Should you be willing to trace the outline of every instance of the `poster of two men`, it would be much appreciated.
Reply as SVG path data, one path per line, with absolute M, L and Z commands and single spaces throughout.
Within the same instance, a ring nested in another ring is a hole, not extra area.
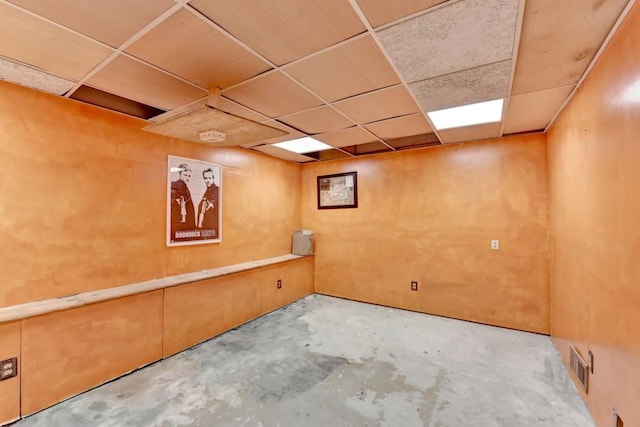
M 169 156 L 168 163 L 167 198 L 167 245 L 170 246 L 209 243 L 221 242 L 221 166 L 198 160 L 174 156 Z

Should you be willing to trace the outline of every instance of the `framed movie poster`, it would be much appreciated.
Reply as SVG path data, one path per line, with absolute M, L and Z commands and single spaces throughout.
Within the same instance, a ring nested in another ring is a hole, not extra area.
M 317 193 L 318 209 L 358 208 L 357 178 L 357 171 L 337 174 L 320 176 L 317 177 Z
M 222 198 L 221 167 L 218 165 L 198 160 L 173 156 L 168 156 L 167 201 L 167 246 L 190 245 L 194 244 L 217 243 L 221 241 L 221 202 Z

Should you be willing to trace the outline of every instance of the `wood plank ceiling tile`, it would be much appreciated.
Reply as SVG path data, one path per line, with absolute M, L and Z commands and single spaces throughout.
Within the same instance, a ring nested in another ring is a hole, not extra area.
M 528 0 L 526 4 L 513 86 L 512 95 L 518 95 L 577 83 L 581 77 L 629 0 L 565 0 L 557 2 L 551 2 L 544 0 Z
M 224 96 L 252 109 L 272 118 L 315 107 L 324 103 L 321 100 L 308 92 L 280 72 L 270 72 L 246 83 L 221 92 Z
M 369 125 L 363 126 L 381 139 L 391 139 L 433 132 L 425 117 L 421 114 L 413 114 L 407 116 L 399 117 L 368 124 Z
M 111 54 L 113 50 L 34 16 L 7 4 L 0 2 L 0 55 L 31 65 L 59 76 L 74 80 L 79 80 L 103 60 Z
M 364 26 L 347 0 L 263 0 L 259 1 L 243 0 L 230 1 L 226 0 L 193 0 L 189 4 L 198 10 L 259 53 L 277 65 L 281 65 L 327 47 L 365 31 Z
M 491 138 L 499 138 L 502 124 L 500 121 L 495 123 L 490 123 L 457 128 L 442 130 L 438 132 L 443 143 L 453 143 L 470 141 L 474 141 Z
M 120 55 L 88 80 L 86 84 L 95 88 L 149 105 L 166 110 L 174 109 L 206 96 L 208 92 L 198 88 L 166 74 L 127 56 Z
M 283 69 L 324 99 L 330 102 L 400 83 L 400 79 L 384 55 L 376 44 L 372 37 L 366 36 L 349 42 L 286 67 Z
M 513 44 L 517 20 L 518 0 L 468 0 L 455 2 L 378 32 L 380 40 L 406 81 L 409 83 L 478 66 L 506 60 L 512 58 Z
M 399 1 L 377 0 L 357 0 L 357 2 L 370 23 L 374 28 L 387 23 L 392 22 L 407 16 L 429 8 L 442 3 L 447 0 L 409 0 Z
M 227 87 L 268 70 L 271 68 L 267 63 L 253 54 L 189 11 L 182 9 L 164 21 L 129 47 L 126 52 L 208 89 Z
M 310 134 L 323 133 L 342 129 L 353 126 L 353 122 L 337 112 L 329 106 L 324 106 L 286 116 L 279 119 L 281 121 L 302 131 Z
M 566 86 L 564 87 L 556 88 L 532 93 L 514 96 L 510 98 L 508 109 L 505 120 L 504 132 L 505 134 L 545 129 L 551 120 L 559 110 L 575 86 Z
M 171 0 L 135 1 L 92 0 L 57 0 L 53 1 L 31 0 L 7 0 L 39 15 L 114 47 L 117 47 L 176 3 Z
M 338 131 L 314 136 L 314 138 L 334 147 L 342 147 L 362 144 L 376 141 L 376 138 L 363 129 L 358 127 L 350 128 Z
M 373 92 L 346 99 L 333 104 L 338 109 L 344 113 L 358 124 L 365 124 L 389 118 L 412 114 L 420 112 L 419 108 L 407 90 L 404 86 L 399 85 L 392 87 L 383 89 Z

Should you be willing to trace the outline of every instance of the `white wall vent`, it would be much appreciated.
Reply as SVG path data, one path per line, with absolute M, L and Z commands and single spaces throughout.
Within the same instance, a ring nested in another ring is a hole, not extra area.
M 584 389 L 585 393 L 588 393 L 588 381 L 589 369 L 588 364 L 580 355 L 574 346 L 570 346 L 570 368 Z

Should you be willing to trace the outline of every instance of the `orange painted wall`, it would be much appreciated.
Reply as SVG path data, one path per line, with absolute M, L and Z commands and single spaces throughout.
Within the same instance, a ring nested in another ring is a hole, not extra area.
M 529 331 L 548 333 L 548 190 L 545 135 L 539 134 L 350 159 L 304 165 L 302 175 L 302 227 L 314 230 L 315 248 L 315 291 L 320 293 Z M 359 208 L 354 209 L 317 210 L 316 176 L 348 171 L 358 171 Z M 500 251 L 490 250 L 490 239 L 500 239 Z M 419 281 L 419 292 L 410 291 L 411 280 Z
M 313 293 L 313 257 L 308 257 L 283 264 L 279 264 L 228 276 L 211 279 L 166 289 L 164 304 L 164 356 L 169 356 L 283 306 Z M 282 288 L 278 290 L 276 284 L 278 279 L 282 280 Z
M 636 3 L 576 95 L 548 132 L 549 167 L 551 195 L 551 332 L 566 364 L 569 344 L 574 344 L 584 356 L 589 349 L 594 353 L 594 373 L 590 378 L 590 389 L 586 399 L 598 427 L 611 427 L 611 412 L 614 407 L 626 426 L 640 426 L 640 335 L 638 328 L 640 321 L 640 58 L 637 51 L 640 44 L 640 4 Z
M 19 357 L 18 376 L 0 382 L 0 426 L 12 421 L 18 419 L 20 415 L 20 386 L 22 366 L 21 365 L 20 354 L 21 336 L 20 321 L 14 322 L 0 323 L 0 360 L 3 360 L 15 357 Z
M 3 201 L 0 207 L 0 307 L 72 294 L 290 253 L 292 231 L 300 226 L 300 166 L 242 149 L 214 149 L 205 145 L 157 136 L 140 130 L 146 122 L 69 100 L 44 94 L 0 81 L 0 193 Z M 165 242 L 167 158 L 169 154 L 213 162 L 223 166 L 223 243 L 167 248 Z
M 28 415 L 125 373 L 160 359 L 162 355 L 162 312 L 163 290 L 152 292 L 27 319 L 23 320 L 22 341 L 22 416 Z

